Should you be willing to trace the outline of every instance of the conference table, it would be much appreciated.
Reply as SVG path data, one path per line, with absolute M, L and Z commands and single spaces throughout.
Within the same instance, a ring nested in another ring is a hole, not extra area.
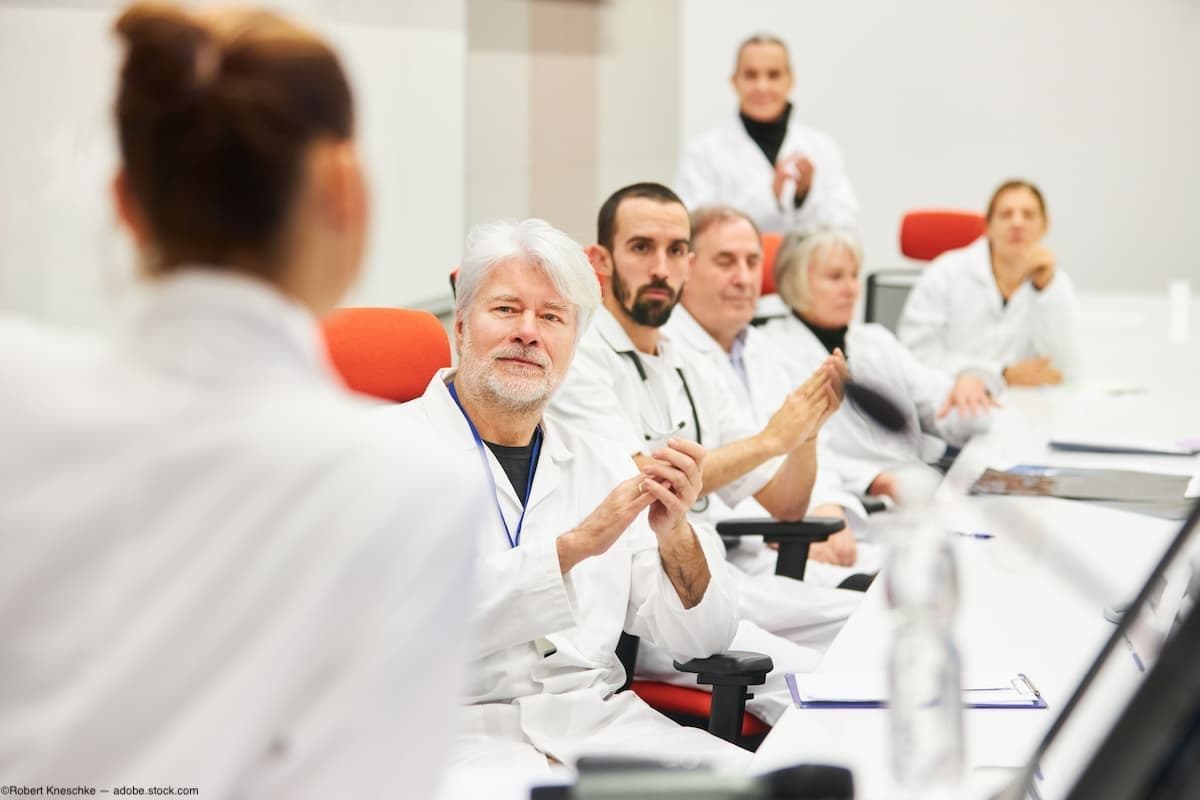
M 969 497 L 937 522 L 949 529 L 992 532 L 994 539 L 953 538 L 959 569 L 960 599 L 956 630 L 964 671 L 1014 671 L 1026 673 L 1042 691 L 1048 709 L 965 710 L 966 772 L 961 797 L 985 797 L 1011 777 L 1013 769 L 1026 761 L 1113 628 L 1102 614 L 1106 606 L 1131 600 L 1179 524 L 1173 521 L 1055 498 Z M 1068 387 L 1009 391 L 989 433 L 968 443 L 947 478 L 967 484 L 981 468 L 1024 463 L 1107 467 L 1187 474 L 1200 471 L 1200 459 L 1067 454 L 1049 450 L 1046 442 L 1055 431 L 1080 431 L 1167 440 L 1199 435 L 1200 342 L 1171 340 L 1164 299 L 1155 295 L 1101 294 L 1084 298 L 1082 379 Z M 817 710 L 790 708 L 756 752 L 751 767 L 758 773 L 803 762 L 842 764 L 854 770 L 858 798 L 900 798 L 890 778 L 886 711 L 870 709 Z M 891 627 L 882 578 L 876 581 L 819 664 L 822 672 L 865 672 L 885 670 Z M 528 776 L 491 770 L 452 774 L 440 797 L 528 798 Z M 1011 526 L 1011 512 L 1015 508 L 1028 523 Z M 570 781 L 569 771 L 561 771 L 558 779 Z
M 1004 468 L 1017 464 L 1096 467 L 1197 475 L 1200 458 L 1059 452 L 1047 447 L 1052 434 L 1066 432 L 1172 441 L 1200 435 L 1196 398 L 1200 397 L 1200 354 L 1195 344 L 1170 341 L 1155 297 L 1086 304 L 1084 377 L 1072 386 L 1009 391 L 989 433 L 969 441 L 948 475 L 942 493 L 953 500 L 931 522 L 948 530 L 988 532 L 992 539 L 951 536 L 959 570 L 959 602 L 955 633 L 964 672 L 1023 672 L 1041 689 L 1047 709 L 965 709 L 966 761 L 961 797 L 989 797 L 1028 759 L 1113 629 L 1103 614 L 1105 607 L 1131 600 L 1181 524 L 1177 521 L 1081 502 L 1043 497 L 965 496 L 964 490 L 985 467 Z M 756 753 L 753 768 L 758 772 L 803 762 L 842 764 L 854 770 L 858 798 L 900 797 L 891 777 L 887 710 L 858 708 L 820 709 L 790 707 Z M 885 600 L 886 569 L 823 657 L 818 673 L 885 672 L 893 619 Z M 1089 749 L 1098 738 L 1071 745 Z M 877 526 L 887 531 L 885 516 Z

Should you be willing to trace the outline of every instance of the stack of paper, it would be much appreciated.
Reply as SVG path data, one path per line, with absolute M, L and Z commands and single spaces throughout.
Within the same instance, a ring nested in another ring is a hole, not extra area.
M 1053 449 L 1064 451 L 1123 454 L 1180 456 L 1192 456 L 1200 454 L 1200 444 L 1193 439 L 1172 441 L 1162 441 L 1105 435 L 1100 436 L 1060 433 L 1050 437 L 1049 446 Z
M 822 673 L 800 674 L 790 673 L 785 676 L 796 706 L 803 708 L 878 708 L 886 705 L 888 695 L 886 675 L 879 673 Z M 970 708 L 1046 708 L 1046 704 L 1036 688 L 1024 673 L 968 673 L 963 675 L 962 686 L 963 706 Z
M 1004 470 L 987 469 L 970 488 L 972 494 L 1043 496 L 1091 502 L 1113 508 L 1175 520 L 1185 519 L 1193 504 L 1185 495 L 1189 479 L 1187 475 L 1169 474 L 1122 470 L 1019 464 Z

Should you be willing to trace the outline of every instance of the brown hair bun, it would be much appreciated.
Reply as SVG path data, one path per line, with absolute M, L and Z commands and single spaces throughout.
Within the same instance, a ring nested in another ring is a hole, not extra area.
M 178 8 L 164 4 L 145 3 L 132 6 L 121 15 L 114 28 L 126 47 L 126 58 L 121 77 L 122 92 L 134 92 L 166 102 L 179 99 L 180 95 L 198 87 L 202 62 L 211 62 L 212 54 L 219 56 L 219 49 L 210 32 Z M 210 67 L 205 69 L 209 83 L 214 78 Z
M 274 14 L 262 11 L 226 11 L 204 16 L 159 3 L 138 3 L 128 8 L 116 22 L 116 32 L 127 48 L 115 101 L 118 136 L 128 183 L 154 239 L 155 270 L 166 270 L 187 262 L 224 266 L 236 256 L 254 255 L 256 262 L 275 263 L 281 236 L 301 181 L 306 154 L 313 143 L 320 138 L 346 139 L 352 135 L 353 118 L 350 88 L 336 55 L 320 38 Z

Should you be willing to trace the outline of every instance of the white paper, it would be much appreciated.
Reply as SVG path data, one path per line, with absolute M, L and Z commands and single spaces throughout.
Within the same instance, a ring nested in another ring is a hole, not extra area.
M 863 672 L 859 673 L 815 673 L 794 675 L 797 695 L 802 703 L 886 703 L 888 696 L 887 679 L 884 673 Z M 962 675 L 963 703 L 968 704 L 987 704 L 1028 706 L 1035 700 L 1036 692 L 1031 683 L 1018 674 L 1003 672 L 973 672 Z
M 1117 436 L 1109 434 L 1099 435 L 1077 432 L 1060 432 L 1051 437 L 1049 443 L 1051 447 L 1094 449 L 1098 451 L 1125 452 L 1124 451 L 1150 454 L 1173 455 L 1194 455 L 1198 450 L 1191 441 L 1184 441 L 1182 436 L 1177 441 L 1169 441 Z

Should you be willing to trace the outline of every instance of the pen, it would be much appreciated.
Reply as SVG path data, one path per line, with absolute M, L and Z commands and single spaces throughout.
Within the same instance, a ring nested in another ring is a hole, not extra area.
M 954 531 L 953 534 L 964 537 L 981 540 L 989 540 L 994 538 L 994 535 L 990 533 L 977 531 Z

